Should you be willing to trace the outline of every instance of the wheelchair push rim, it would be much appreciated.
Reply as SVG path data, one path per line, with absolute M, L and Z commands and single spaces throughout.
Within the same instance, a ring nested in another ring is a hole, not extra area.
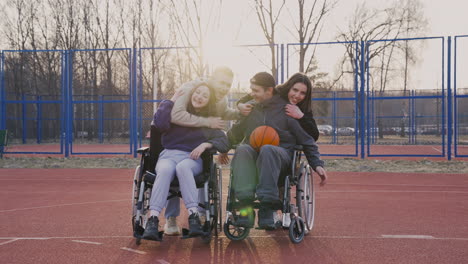
M 306 229 L 306 234 L 312 230 L 314 222 L 315 202 L 315 195 L 311 169 L 309 165 L 304 167 L 299 180 L 299 189 L 301 190 L 299 195 L 297 195 L 297 200 L 299 215 L 302 219 L 305 225 Z

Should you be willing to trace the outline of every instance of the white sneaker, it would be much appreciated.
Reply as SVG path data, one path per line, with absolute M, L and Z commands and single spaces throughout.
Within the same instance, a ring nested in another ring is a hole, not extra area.
M 177 224 L 177 220 L 176 217 L 170 217 L 166 219 L 166 222 L 164 226 L 164 234 L 171 236 L 172 235 L 180 235 L 180 228 Z

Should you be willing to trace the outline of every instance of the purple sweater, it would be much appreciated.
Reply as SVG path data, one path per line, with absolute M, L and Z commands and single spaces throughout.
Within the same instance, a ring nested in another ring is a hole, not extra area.
M 229 144 L 225 134 L 222 130 L 200 127 L 187 127 L 181 126 L 171 123 L 171 111 L 175 103 L 169 100 L 163 100 L 158 109 L 154 115 L 153 122 L 154 125 L 161 130 L 162 134 L 161 142 L 163 147 L 166 149 L 172 149 L 190 152 L 202 143 L 206 142 L 211 143 L 216 150 L 223 153 L 227 152 L 229 149 Z

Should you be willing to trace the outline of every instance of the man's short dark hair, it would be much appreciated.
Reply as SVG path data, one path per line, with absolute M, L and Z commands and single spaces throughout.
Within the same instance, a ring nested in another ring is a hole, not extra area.
M 276 84 L 276 82 L 274 78 L 270 73 L 266 72 L 260 72 L 256 74 L 250 79 L 250 83 L 253 84 L 261 86 L 266 89 L 266 88 L 271 87 L 275 88 Z

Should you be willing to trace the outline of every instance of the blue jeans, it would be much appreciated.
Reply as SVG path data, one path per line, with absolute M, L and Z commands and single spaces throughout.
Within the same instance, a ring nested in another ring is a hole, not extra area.
M 186 208 L 198 207 L 198 190 L 197 190 L 194 176 L 201 173 L 203 166 L 201 158 L 193 161 L 190 157 L 190 152 L 166 149 L 161 152 L 155 170 L 157 176 L 154 183 L 150 200 L 150 210 L 155 210 L 159 212 L 165 207 L 169 191 L 170 185 L 174 177 L 178 177 L 180 188 Z

